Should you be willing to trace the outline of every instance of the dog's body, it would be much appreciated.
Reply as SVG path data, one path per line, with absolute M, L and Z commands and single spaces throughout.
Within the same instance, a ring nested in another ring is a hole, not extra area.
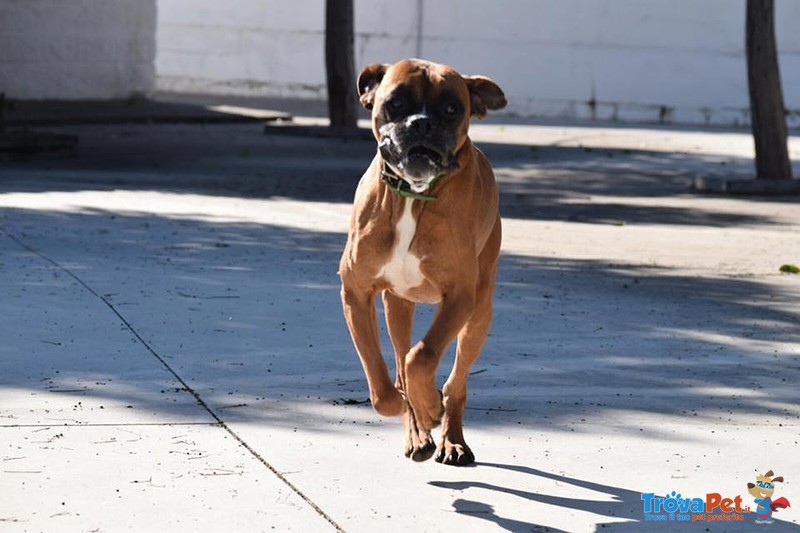
M 376 411 L 385 416 L 403 415 L 406 434 L 406 455 L 417 461 L 429 459 L 436 448 L 429 431 L 442 420 L 444 433 L 435 458 L 441 463 L 461 465 L 475 461 L 461 431 L 468 373 L 487 336 L 492 316 L 492 295 L 501 238 L 498 194 L 492 169 L 484 155 L 473 146 L 468 136 L 469 117 L 504 107 L 506 99 L 499 87 L 486 77 L 463 77 L 447 66 L 416 60 L 406 60 L 393 65 L 370 65 L 360 75 L 358 85 L 362 103 L 372 111 L 374 133 L 380 149 L 357 187 L 348 241 L 340 265 L 344 314 L 369 383 L 371 401 Z M 391 381 L 381 352 L 374 298 L 382 293 L 387 325 L 395 352 L 397 370 L 395 383 Z M 426 336 L 412 347 L 412 326 L 415 303 L 438 304 L 438 309 Z M 443 353 L 455 337 L 459 337 L 455 363 L 441 394 L 434 386 L 434 374 Z

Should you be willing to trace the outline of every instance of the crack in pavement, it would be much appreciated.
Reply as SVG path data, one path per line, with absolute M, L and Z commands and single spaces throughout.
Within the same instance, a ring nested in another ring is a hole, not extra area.
M 73 272 L 56 261 L 33 248 L 2 227 L 0 227 L 0 232 L 14 242 L 23 249 L 49 263 L 72 278 L 87 291 L 106 305 L 128 330 L 146 349 L 181 385 L 216 422 L 199 424 L 216 425 L 223 429 L 237 442 L 290 489 L 311 507 L 317 514 L 328 522 L 339 532 L 345 531 L 338 523 L 290 481 L 237 433 L 225 423 L 203 399 L 169 364 L 139 333 L 127 319 L 116 308 L 107 298 L 100 294 Z M 91 427 L 88 423 L 85 427 Z

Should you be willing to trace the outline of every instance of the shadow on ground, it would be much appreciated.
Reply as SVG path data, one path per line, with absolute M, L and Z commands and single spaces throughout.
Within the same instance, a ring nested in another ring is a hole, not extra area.
M 470 379 L 471 400 L 467 424 L 481 426 L 525 425 L 567 431 L 593 431 L 580 422 L 623 412 L 697 417 L 711 424 L 726 424 L 733 416 L 759 415 L 767 422 L 800 417 L 793 384 L 800 380 L 800 367 L 795 357 L 779 348 L 800 342 L 797 287 L 744 278 L 711 278 L 679 275 L 665 268 L 607 265 L 602 262 L 506 255 L 501 260 L 492 333 Z M 312 431 L 331 429 L 347 412 L 360 419 L 370 414 L 363 376 L 340 313 L 339 286 L 336 267 L 345 236 L 257 224 L 224 223 L 116 213 L 99 209 L 70 213 L 6 209 L 0 219 L 1 227 L 73 272 L 133 324 L 144 340 L 213 405 L 224 408 L 225 419 L 296 425 L 296 412 L 326 407 L 321 424 L 309 424 Z M 87 397 L 111 394 L 119 403 L 147 402 L 137 389 L 95 386 L 96 370 L 68 348 L 76 333 L 64 330 L 65 339 L 39 338 L 35 330 L 16 350 L 43 358 L 3 374 L 2 387 L 46 389 L 55 368 L 58 388 L 82 388 Z M 33 305 L 59 305 L 60 291 L 82 291 L 57 268 L 8 242 L 5 269 L 16 259 L 25 260 L 25 291 L 0 302 L 4 314 L 13 314 L 36 286 L 43 291 Z M 620 430 L 665 439 L 657 427 L 642 427 L 633 416 Z M 452 361 L 452 348 L 441 364 L 439 379 L 443 380 Z M 430 317 L 429 307 L 418 321 L 416 336 L 420 337 Z M 118 320 L 108 312 L 108 327 L 118 327 Z M 124 383 L 125 375 L 105 377 Z
M 374 424 L 378 418 L 365 403 L 367 386 L 341 316 L 336 266 L 345 237 L 340 233 L 308 231 L 273 225 L 214 222 L 197 215 L 169 217 L 93 208 L 64 211 L 5 209 L 0 216 L 0 227 L 78 276 L 98 294 L 93 297 L 57 267 L 6 240 L 0 270 L 7 281 L 10 268 L 21 267 L 20 282 L 0 300 L 0 312 L 11 317 L 23 306 L 58 306 L 83 295 L 96 306 L 113 305 L 162 359 L 189 383 L 222 419 L 314 433 L 342 431 L 342 424 Z M 782 349 L 800 341 L 797 285 L 769 279 L 690 276 L 645 264 L 619 265 L 570 258 L 506 255 L 501 258 L 492 334 L 470 377 L 468 428 L 597 433 L 611 430 L 647 439 L 685 439 L 652 424 L 654 414 L 673 421 L 688 418 L 719 430 L 741 415 L 760 419 L 766 426 L 800 418 L 794 385 L 800 378 L 797 356 Z M 358 176 L 375 148 L 370 143 L 266 138 L 244 126 L 215 127 L 204 137 L 185 144 L 181 126 L 164 127 L 151 139 L 152 128 L 131 125 L 106 143 L 101 127 L 84 137 L 83 155 L 71 161 L 17 163 L 0 171 L 2 191 L 150 189 L 262 198 L 279 197 L 349 203 Z M 755 216 L 682 207 L 658 208 L 636 204 L 635 198 L 682 196 L 694 165 L 704 169 L 717 164 L 696 156 L 489 145 L 501 182 L 505 215 L 524 219 L 713 226 L 777 223 L 768 213 Z M 103 324 L 82 324 L 80 307 L 70 310 L 76 330 L 51 319 L 25 330 L 6 348 L 18 358 L 0 362 L 0 388 L 54 398 L 66 394 L 87 409 L 115 406 L 187 419 L 186 389 L 95 363 L 109 353 L 81 349 L 80 340 L 97 328 L 124 328 L 110 310 Z M 523 465 L 484 463 L 475 467 L 507 470 L 605 494 L 611 501 L 559 497 L 514 486 L 467 480 L 430 482 L 436 487 L 465 492 L 452 503 L 454 511 L 509 531 L 552 529 L 499 514 L 487 501 L 466 492 L 472 488 L 513 495 L 521 500 L 634 521 L 603 524 L 603 530 L 641 530 L 640 492 L 547 472 Z M 135 355 L 159 364 L 130 331 Z M 453 358 L 450 350 L 438 375 L 441 383 Z M 416 337 L 431 314 L 422 311 Z M 778 522 L 771 528 L 796 530 L 796 526 Z M 222 143 L 219 131 L 235 140 Z
M 489 468 L 517 472 L 536 478 L 537 482 L 543 479 L 552 481 L 557 484 L 593 491 L 604 496 L 603 500 L 580 499 L 555 496 L 514 487 L 506 487 L 483 482 L 461 481 L 430 481 L 431 486 L 463 492 L 469 489 L 477 489 L 514 495 L 524 501 L 543 503 L 561 508 L 591 513 L 601 517 L 627 520 L 602 523 L 604 518 L 599 518 L 598 528 L 604 531 L 641 531 L 644 527 L 661 531 L 697 531 L 699 527 L 705 530 L 747 531 L 753 527 L 754 514 L 745 514 L 742 522 L 708 522 L 706 530 L 703 523 L 670 521 L 663 523 L 644 520 L 642 492 L 547 472 L 526 466 L 494 463 L 479 463 L 475 469 Z M 460 498 L 452 503 L 455 512 L 472 516 L 477 519 L 492 523 L 503 530 L 515 532 L 521 531 L 554 532 L 560 530 L 497 515 L 491 505 L 475 500 Z M 779 531 L 800 531 L 799 525 L 781 521 L 775 516 L 775 522 L 769 527 Z
M 116 187 L 156 187 L 212 194 L 240 195 L 250 197 L 278 197 L 346 203 L 350 203 L 358 180 L 376 151 L 372 141 L 263 134 L 261 126 L 252 124 L 212 125 L 158 124 L 145 125 L 67 126 L 53 131 L 79 134 L 81 140 L 77 158 L 10 162 L 1 174 L 6 190 L 39 190 L 45 180 L 51 189 L 66 190 L 76 187 L 105 190 Z M 506 217 L 541 220 L 564 220 L 590 223 L 663 224 L 721 226 L 777 223 L 768 213 L 756 216 L 732 212 L 710 211 L 694 205 L 655 206 L 622 200 L 627 199 L 689 196 L 688 185 L 694 177 L 749 177 L 752 173 L 752 161 L 747 159 L 691 154 L 491 143 L 479 143 L 495 167 L 501 186 L 502 214 Z M 772 198 L 769 202 L 795 201 Z

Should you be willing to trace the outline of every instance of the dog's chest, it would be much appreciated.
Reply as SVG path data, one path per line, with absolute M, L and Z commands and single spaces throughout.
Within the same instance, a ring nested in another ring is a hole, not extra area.
M 380 275 L 388 282 L 395 293 L 401 296 L 408 296 L 411 290 L 422 285 L 425 279 L 420 269 L 420 259 L 411 252 L 410 248 L 416 232 L 417 226 L 412 214 L 411 201 L 407 200 L 404 206 L 403 212 L 395 227 L 394 247 L 388 261 L 381 270 Z

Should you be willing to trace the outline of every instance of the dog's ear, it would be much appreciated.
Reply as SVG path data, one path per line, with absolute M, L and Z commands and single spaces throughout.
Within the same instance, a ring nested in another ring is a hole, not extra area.
M 482 119 L 486 116 L 487 110 L 496 110 L 504 108 L 507 103 L 504 93 L 494 81 L 484 76 L 463 76 L 470 93 L 471 103 L 471 114 L 477 116 L 477 118 Z
M 775 473 L 771 470 L 770 470 L 763 476 L 766 477 L 770 477 Z
M 771 480 L 773 482 L 771 483 L 779 482 L 783 482 L 784 480 L 785 479 L 781 476 L 777 476 L 779 477 L 776 477 Z
M 366 109 L 371 110 L 373 106 L 375 97 L 375 93 L 389 65 L 376 63 L 373 63 L 364 68 L 358 77 L 357 84 L 358 93 L 361 103 Z

